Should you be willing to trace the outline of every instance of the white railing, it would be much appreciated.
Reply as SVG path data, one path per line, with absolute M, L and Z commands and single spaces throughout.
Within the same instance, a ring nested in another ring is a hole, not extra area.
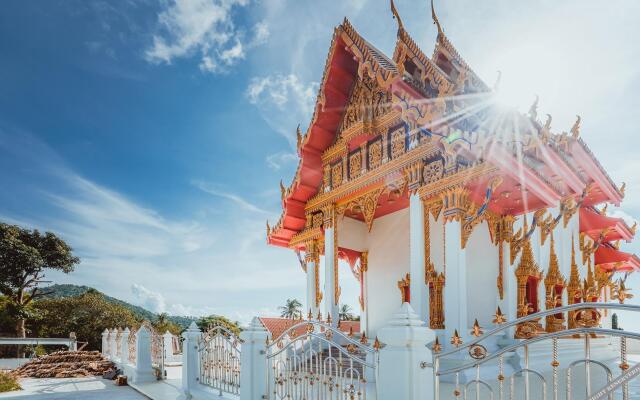
M 238 395 L 240 391 L 241 341 L 233 332 L 221 326 L 217 326 L 209 329 L 203 334 L 198 343 L 199 373 L 199 382 L 212 388 L 218 391 L 220 396 L 224 392 Z
M 522 394 L 524 399 L 532 399 L 532 387 L 537 387 L 540 398 L 547 399 L 549 395 L 555 400 L 561 398 L 572 399 L 578 388 L 573 384 L 574 371 L 578 366 L 584 374 L 584 383 L 579 389 L 584 391 L 584 395 L 589 399 L 595 392 L 593 386 L 593 368 L 601 370 L 608 385 L 613 379 L 613 373 L 607 364 L 592 357 L 592 339 L 601 337 L 620 338 L 619 367 L 623 374 L 629 368 L 626 345 L 628 339 L 640 339 L 640 334 L 619 330 L 598 328 L 596 324 L 599 319 L 599 310 L 606 309 L 623 310 L 639 312 L 640 306 L 608 303 L 579 303 L 532 314 L 507 323 L 502 323 L 495 328 L 471 341 L 444 352 L 434 354 L 433 369 L 435 377 L 435 398 L 440 399 L 443 394 L 440 389 L 443 378 L 453 377 L 455 397 L 468 398 L 492 398 L 505 399 L 505 386 L 507 386 L 508 399 L 515 399 L 517 392 Z M 516 327 L 540 321 L 543 317 L 567 312 L 567 318 L 573 318 L 577 327 L 556 332 L 536 334 L 490 353 L 487 349 L 495 338 Z M 530 366 L 530 353 L 532 344 L 546 341 L 551 342 L 552 350 L 550 362 L 551 376 L 545 376 L 545 371 Z M 583 344 L 583 356 L 565 365 L 564 379 L 560 376 L 559 343 L 567 343 L 572 340 L 580 340 Z M 505 370 L 505 358 L 521 350 L 523 355 L 522 366 L 507 374 Z M 497 362 L 497 373 L 494 379 L 482 379 L 483 367 L 495 370 Z M 626 400 L 630 399 L 627 381 L 620 385 L 621 399 Z M 440 367 L 445 359 L 461 360 L 456 366 L 445 368 Z M 461 376 L 467 373 L 472 376 L 465 384 L 461 383 Z M 609 400 L 614 398 L 612 392 L 607 394 Z M 441 398 L 450 398 L 449 394 Z
M 367 398 L 367 390 L 374 390 L 377 359 L 377 351 L 364 342 L 354 340 L 330 325 L 317 321 L 311 320 L 300 322 L 289 329 L 267 346 L 267 394 L 269 399 L 276 400 L 284 399 L 363 400 Z

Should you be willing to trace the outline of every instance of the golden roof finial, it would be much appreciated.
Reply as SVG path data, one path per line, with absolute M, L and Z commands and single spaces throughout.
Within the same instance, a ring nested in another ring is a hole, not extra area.
M 623 182 L 620 188 L 619 189 L 620 192 L 623 197 L 624 197 L 625 193 L 626 186 L 626 182 Z
M 270 234 L 271 230 L 270 225 L 268 220 L 266 221 L 266 225 L 267 237 Z
M 309 320 L 312 320 L 313 319 L 313 315 L 311 310 L 310 308 L 307 316 L 308 321 Z
M 282 180 L 281 179 L 279 184 L 280 186 L 281 195 L 281 199 L 284 200 L 286 193 L 286 189 L 284 185 Z
M 299 149 L 301 145 L 302 141 L 302 135 L 300 127 L 300 124 L 298 124 L 296 131 L 297 144 L 297 148 Z
M 632 225 L 630 229 L 633 236 L 634 234 L 635 236 L 636 230 L 637 232 L 638 223 L 636 220 L 633 225 Z
M 537 119 L 537 113 L 539 101 L 539 96 L 537 95 L 535 95 L 535 99 L 533 104 L 531 106 L 528 113 L 530 119 L 534 121 L 538 120 Z
M 438 31 L 438 36 L 443 35 L 443 30 L 441 26 L 438 18 L 435 12 L 434 2 L 435 1 L 431 0 L 431 7 L 433 23 L 436 24 Z
M 571 134 L 574 139 L 578 139 L 578 138 L 580 134 L 580 129 L 581 119 L 580 115 L 577 115 L 577 119 L 576 121 L 570 130 L 570 132 Z
M 601 209 L 599 213 L 604 216 L 606 216 L 607 215 L 608 203 L 605 203 L 604 207 Z
M 390 0 L 390 4 L 392 15 L 393 13 L 393 18 L 397 20 L 399 30 L 404 30 L 403 24 L 401 18 L 395 5 L 393 0 Z
M 373 347 L 376 351 L 380 349 L 381 347 L 381 343 L 376 335 L 374 342 Z

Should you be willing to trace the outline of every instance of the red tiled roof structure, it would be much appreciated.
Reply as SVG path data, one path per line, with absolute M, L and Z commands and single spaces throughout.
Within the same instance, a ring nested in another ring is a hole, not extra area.
M 302 322 L 306 322 L 304 320 L 272 317 L 260 317 L 259 319 L 262 324 L 271 334 L 272 339 L 277 339 L 286 331 L 293 326 Z M 360 332 L 360 321 L 340 321 L 339 328 L 342 332 L 348 334 L 351 330 L 355 333 Z M 304 329 L 298 329 L 293 337 L 299 336 L 306 332 Z

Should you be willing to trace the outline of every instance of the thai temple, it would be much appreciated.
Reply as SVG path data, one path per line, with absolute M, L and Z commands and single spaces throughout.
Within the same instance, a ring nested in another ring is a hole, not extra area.
M 620 242 L 631 241 L 637 228 L 607 214 L 607 210 L 622 204 L 625 186 L 614 183 L 581 136 L 581 117 L 571 126 L 554 126 L 551 115 L 539 115 L 537 98 L 526 115 L 496 102 L 496 85 L 488 85 L 473 70 L 449 40 L 432 7 L 432 18 L 438 33 L 434 49 L 428 56 L 410 36 L 392 2 L 392 10 L 398 26 L 396 48 L 390 57 L 375 48 L 345 19 L 334 31 L 312 117 L 305 133 L 298 129 L 297 151 L 300 161 L 290 184 L 281 184 L 282 214 L 276 224 L 267 224 L 267 243 L 299 252 L 306 277 L 306 313 L 338 323 L 339 306 L 344 302 L 341 283 L 355 278 L 359 284 L 359 330 L 371 339 L 406 301 L 446 347 L 453 338 L 537 312 L 580 302 L 623 301 L 631 295 L 623 283 L 627 275 L 640 267 L 640 258 L 619 250 Z M 518 326 L 510 334 L 516 338 L 530 338 L 542 333 L 571 329 L 576 322 L 560 313 Z M 581 313 L 582 326 L 612 327 L 611 312 Z M 338 269 L 338 260 L 348 261 Z

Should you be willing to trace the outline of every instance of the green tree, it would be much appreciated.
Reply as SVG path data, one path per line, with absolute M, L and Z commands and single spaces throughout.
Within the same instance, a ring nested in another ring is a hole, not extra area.
M 163 334 L 167 331 L 175 335 L 179 335 L 183 329 L 181 327 L 173 322 L 169 319 L 169 315 L 166 313 L 160 313 L 157 317 L 152 323 L 152 325 L 158 334 Z
M 301 302 L 296 299 L 287 299 L 284 306 L 280 306 L 279 309 L 283 318 L 296 319 L 302 318 L 302 306 Z
M 72 254 L 72 248 L 54 234 L 49 232 L 42 234 L 37 230 L 28 230 L 15 225 L 0 223 L 0 293 L 7 297 L 10 302 L 9 311 L 16 320 L 15 330 L 18 337 L 26 337 L 25 320 L 30 317 L 28 307 L 31 302 L 46 293 L 38 286 L 45 275 L 45 270 L 57 270 L 66 273 L 72 272 L 79 259 Z
M 355 320 L 355 316 L 352 312 L 352 308 L 347 304 L 342 304 L 339 310 L 339 319 L 345 321 L 351 321 Z
M 90 291 L 80 296 L 55 299 L 36 300 L 32 305 L 38 317 L 29 324 L 32 329 L 39 337 L 67 337 L 70 332 L 75 332 L 78 340 L 88 342 L 87 350 L 99 350 L 101 346 L 101 334 L 107 328 L 139 327 L 142 321 L 130 310 L 120 305 L 107 301 L 102 293 Z
M 222 316 L 214 315 L 199 318 L 196 322 L 197 325 L 203 332 L 207 330 L 217 326 L 221 326 L 229 330 L 237 336 L 241 333 L 241 329 L 238 322 L 232 322 L 227 318 Z

